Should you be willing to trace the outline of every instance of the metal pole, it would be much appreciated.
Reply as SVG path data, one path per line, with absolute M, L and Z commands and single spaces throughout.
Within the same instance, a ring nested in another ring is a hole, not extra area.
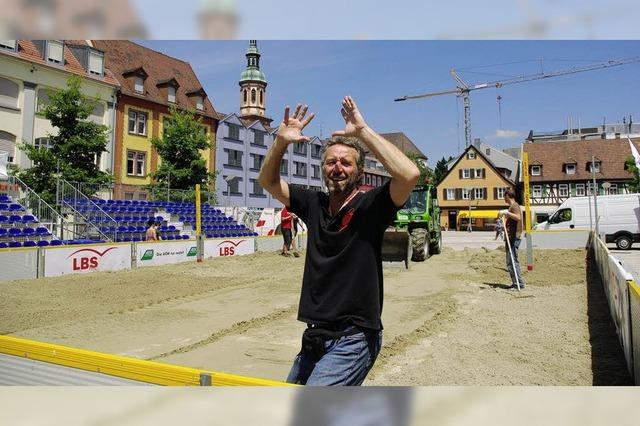
M 591 166 L 593 182 L 594 192 L 594 205 L 595 225 L 596 235 L 597 235 L 599 239 L 599 226 L 598 224 L 599 220 L 598 216 L 597 193 L 597 185 L 595 173 L 595 157 L 596 156 L 592 155 L 592 161 Z
M 197 253 L 197 262 L 202 262 L 204 257 L 203 242 L 201 230 L 201 221 L 202 217 L 201 212 L 201 201 L 200 184 L 196 184 L 195 189 L 195 196 L 196 218 L 196 231 Z
M 472 232 L 471 221 L 471 193 L 469 193 L 468 196 L 469 196 L 468 215 L 468 232 Z
M 465 133 L 465 137 L 466 149 L 471 145 L 471 133 L 470 126 L 471 128 L 470 115 L 470 100 L 469 91 L 467 90 L 463 92 L 464 116 Z

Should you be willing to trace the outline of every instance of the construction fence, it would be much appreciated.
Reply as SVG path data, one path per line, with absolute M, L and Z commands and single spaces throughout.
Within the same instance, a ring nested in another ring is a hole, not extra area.
M 590 246 L 602 280 L 610 311 L 625 358 L 628 371 L 634 378 L 636 385 L 640 385 L 640 290 L 632 275 L 628 273 L 612 255 L 603 241 L 592 233 L 590 237 Z

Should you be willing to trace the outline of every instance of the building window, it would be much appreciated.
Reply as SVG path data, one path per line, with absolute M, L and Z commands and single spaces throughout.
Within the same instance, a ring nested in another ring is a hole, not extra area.
M 541 174 L 541 166 L 539 165 L 532 165 L 531 168 L 531 175 L 534 176 L 540 176 Z
M 477 169 L 475 169 L 475 178 L 482 178 L 482 173 L 483 169 L 479 168 Z
M 600 173 L 600 162 L 597 162 L 593 163 L 589 162 L 588 165 L 588 169 L 590 173 L 594 173 L 594 170 L 595 172 L 596 173 Z M 595 170 L 594 169 L 595 167 Z
M 222 176 L 225 180 L 227 184 L 227 186 L 225 191 L 223 191 L 223 195 L 242 195 L 242 194 L 239 189 L 240 187 L 240 181 L 242 181 L 242 178 L 238 177 L 235 178 L 230 180 L 231 181 L 226 181 L 227 176 Z
M 593 195 L 594 193 L 594 186 L 592 182 L 588 182 L 587 185 L 587 195 Z M 597 188 L 596 186 L 595 188 Z
M 228 155 L 228 160 L 226 165 L 228 166 L 237 167 L 242 167 L 242 156 L 243 152 L 238 150 L 226 149 L 224 150 L 227 151 Z
M 132 176 L 145 176 L 146 154 L 145 152 L 127 150 L 127 175 Z
M 611 184 L 608 189 L 607 192 L 608 195 L 614 195 L 618 194 L 618 189 L 617 184 Z
M 283 175 L 288 175 L 288 162 L 286 159 L 282 159 L 281 161 L 280 168 L 280 173 Z
M 307 153 L 307 144 L 305 143 L 296 143 L 295 145 L 294 143 L 293 150 L 294 154 L 307 156 L 306 155 Z
M 565 170 L 566 174 L 575 174 L 576 166 L 574 163 L 570 163 L 565 165 Z
M 19 90 L 18 84 L 8 79 L 0 78 L 0 106 L 4 106 L 12 108 L 17 108 L 18 104 Z M 42 92 L 41 89 L 38 93 Z
M 532 188 L 532 198 L 541 198 L 542 196 L 542 186 L 540 185 L 533 185 Z
M 202 96 L 196 96 L 195 100 L 196 104 L 196 109 L 201 111 L 204 110 L 204 100 Z
M 474 199 L 484 199 L 484 192 L 485 188 L 475 188 L 474 191 Z
M 146 135 L 146 128 L 147 114 L 145 113 L 133 110 L 129 110 L 129 133 L 141 135 Z
M 251 103 L 254 104 L 256 103 L 256 93 L 255 89 L 252 89 L 251 92 Z
M 476 156 L 475 152 L 471 152 L 471 151 L 467 153 L 467 158 L 470 160 L 472 160 L 476 158 Z
M 229 130 L 228 133 L 228 137 L 229 139 L 240 140 L 240 127 L 236 125 L 232 124 L 227 124 Z
M 320 158 L 321 156 L 321 145 L 316 144 L 312 144 L 314 145 L 311 145 L 311 157 L 314 158 Z
M 470 190 L 467 188 L 462 188 L 461 192 L 462 198 L 462 199 L 466 200 L 470 199 Z
M 585 185 L 583 184 L 576 184 L 575 186 L 576 192 L 576 196 L 585 196 Z
M 17 50 L 17 40 L 0 40 L 0 48 L 15 51 Z
M 306 163 L 298 162 L 294 161 L 294 176 L 302 177 L 306 177 L 307 175 L 307 165 Z
M 254 144 L 264 146 L 264 132 L 260 131 L 254 131 Z
M 491 151 L 490 148 L 486 148 L 485 151 L 486 155 L 490 155 Z
M 8 152 L 8 162 L 12 163 L 14 161 L 16 136 L 12 134 L 5 131 L 0 131 L 0 151 Z
M 53 146 L 53 144 L 48 137 L 39 137 L 41 138 L 36 138 L 34 142 L 34 147 L 40 149 L 40 148 L 45 149 L 51 149 Z
M 259 171 L 261 167 L 265 157 L 263 155 L 255 154 L 250 154 L 253 160 L 253 166 L 250 170 Z
M 259 102 L 262 107 L 263 103 L 263 92 L 261 89 L 259 93 L 259 98 L 260 98 Z
M 560 184 L 558 188 L 559 188 L 559 192 L 558 192 L 560 197 L 568 197 L 569 195 L 569 189 L 567 184 Z
M 64 48 L 62 42 L 55 40 L 49 40 L 47 43 L 47 61 L 58 64 L 64 64 L 64 58 L 63 54 Z
M 365 184 L 367 185 L 371 185 L 371 176 L 370 174 L 366 174 L 365 177 Z
M 470 169 L 462 169 L 462 178 L 465 179 L 469 179 L 470 177 Z
M 91 113 L 87 119 L 89 121 L 93 122 L 97 124 L 103 124 L 104 120 L 104 105 L 101 103 L 96 103 L 94 108 Z
M 496 188 L 496 199 L 503 199 L 504 197 L 505 191 L 506 193 L 507 188 Z
M 252 185 L 252 191 L 251 195 L 264 196 L 264 190 L 259 183 L 260 182 L 256 179 L 251 179 Z
M 455 195 L 455 188 L 447 188 L 446 191 L 446 199 L 449 200 L 455 200 L 456 196 Z
M 247 91 L 248 90 L 244 89 L 243 94 L 243 102 L 246 103 L 247 101 Z
M 320 177 L 320 166 L 318 165 L 313 164 L 312 166 L 311 164 L 312 172 L 312 178 L 317 179 L 321 178 Z
M 144 94 L 144 81 L 142 77 L 138 76 L 136 76 L 134 82 L 134 89 L 136 93 Z
M 176 88 L 172 86 L 169 86 L 168 89 L 168 102 L 175 103 L 176 101 Z
M 102 76 L 104 73 L 104 57 L 102 53 L 95 51 L 91 50 L 89 54 L 89 59 L 88 70 L 90 74 Z

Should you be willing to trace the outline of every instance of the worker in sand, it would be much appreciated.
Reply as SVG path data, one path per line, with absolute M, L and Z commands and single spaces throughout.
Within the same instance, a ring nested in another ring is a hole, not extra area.
M 368 126 L 353 99 L 348 96 L 343 99 L 341 113 L 345 121 L 345 129 L 334 132 L 333 137 L 324 144 L 321 158 L 324 181 L 328 189 L 327 193 L 290 186 L 280 175 L 280 164 L 289 144 L 309 142 L 310 138 L 302 135 L 302 131 L 313 118 L 314 114 L 307 115 L 307 106 L 298 105 L 291 117 L 289 107 L 285 108 L 284 119 L 277 130 L 277 136 L 266 157 L 260 173 L 259 183 L 307 225 L 308 239 L 298 318 L 309 326 L 302 335 L 302 349 L 295 359 L 287 380 L 291 383 L 314 385 L 360 385 L 375 361 L 381 347 L 382 333 L 381 313 L 383 302 L 383 283 L 381 249 L 384 232 L 396 213 L 406 201 L 419 177 L 418 167 L 398 149 Z M 359 190 L 364 168 L 364 151 L 359 141 L 365 144 L 382 163 L 393 178 L 385 184 L 366 192 Z
M 504 201 L 510 207 L 500 212 L 500 220 L 506 220 L 505 233 L 505 246 L 507 267 L 511 278 L 512 284 L 511 289 L 525 289 L 525 284 L 522 278 L 522 273 L 518 258 L 518 250 L 521 241 L 522 227 L 522 216 L 520 207 L 515 198 L 515 192 L 510 189 L 504 192 Z

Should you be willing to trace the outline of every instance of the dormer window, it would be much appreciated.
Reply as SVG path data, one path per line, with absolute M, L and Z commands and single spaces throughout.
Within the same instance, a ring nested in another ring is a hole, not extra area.
M 100 52 L 94 50 L 90 50 L 89 55 L 88 68 L 88 72 L 91 74 L 101 76 L 104 74 L 104 55 Z
M 47 43 L 47 52 L 46 57 L 48 62 L 59 64 L 64 64 L 64 59 L 63 55 L 64 47 L 63 43 L 61 41 L 53 40 L 49 40 Z
M 144 94 L 144 81 L 142 77 L 138 76 L 136 76 L 134 80 L 134 89 L 136 93 Z
M 196 109 L 201 111 L 204 110 L 204 100 L 202 96 L 199 95 L 195 97 Z
M 541 172 L 542 166 L 538 165 L 532 165 L 531 168 L 531 175 L 534 176 L 540 176 L 541 174 Z
M 176 91 L 175 87 L 171 86 L 169 86 L 168 89 L 168 102 L 175 103 L 176 101 Z
M 469 153 L 468 151 L 467 158 L 470 160 L 472 160 L 476 158 L 476 156 L 475 152 L 470 151 Z
M 594 162 L 596 163 L 588 162 L 587 163 L 587 170 L 591 173 L 600 173 L 600 162 L 598 161 Z
M 574 163 L 568 163 L 566 164 L 565 165 L 565 172 L 567 175 L 571 175 L 575 174 L 576 170 L 576 164 Z

